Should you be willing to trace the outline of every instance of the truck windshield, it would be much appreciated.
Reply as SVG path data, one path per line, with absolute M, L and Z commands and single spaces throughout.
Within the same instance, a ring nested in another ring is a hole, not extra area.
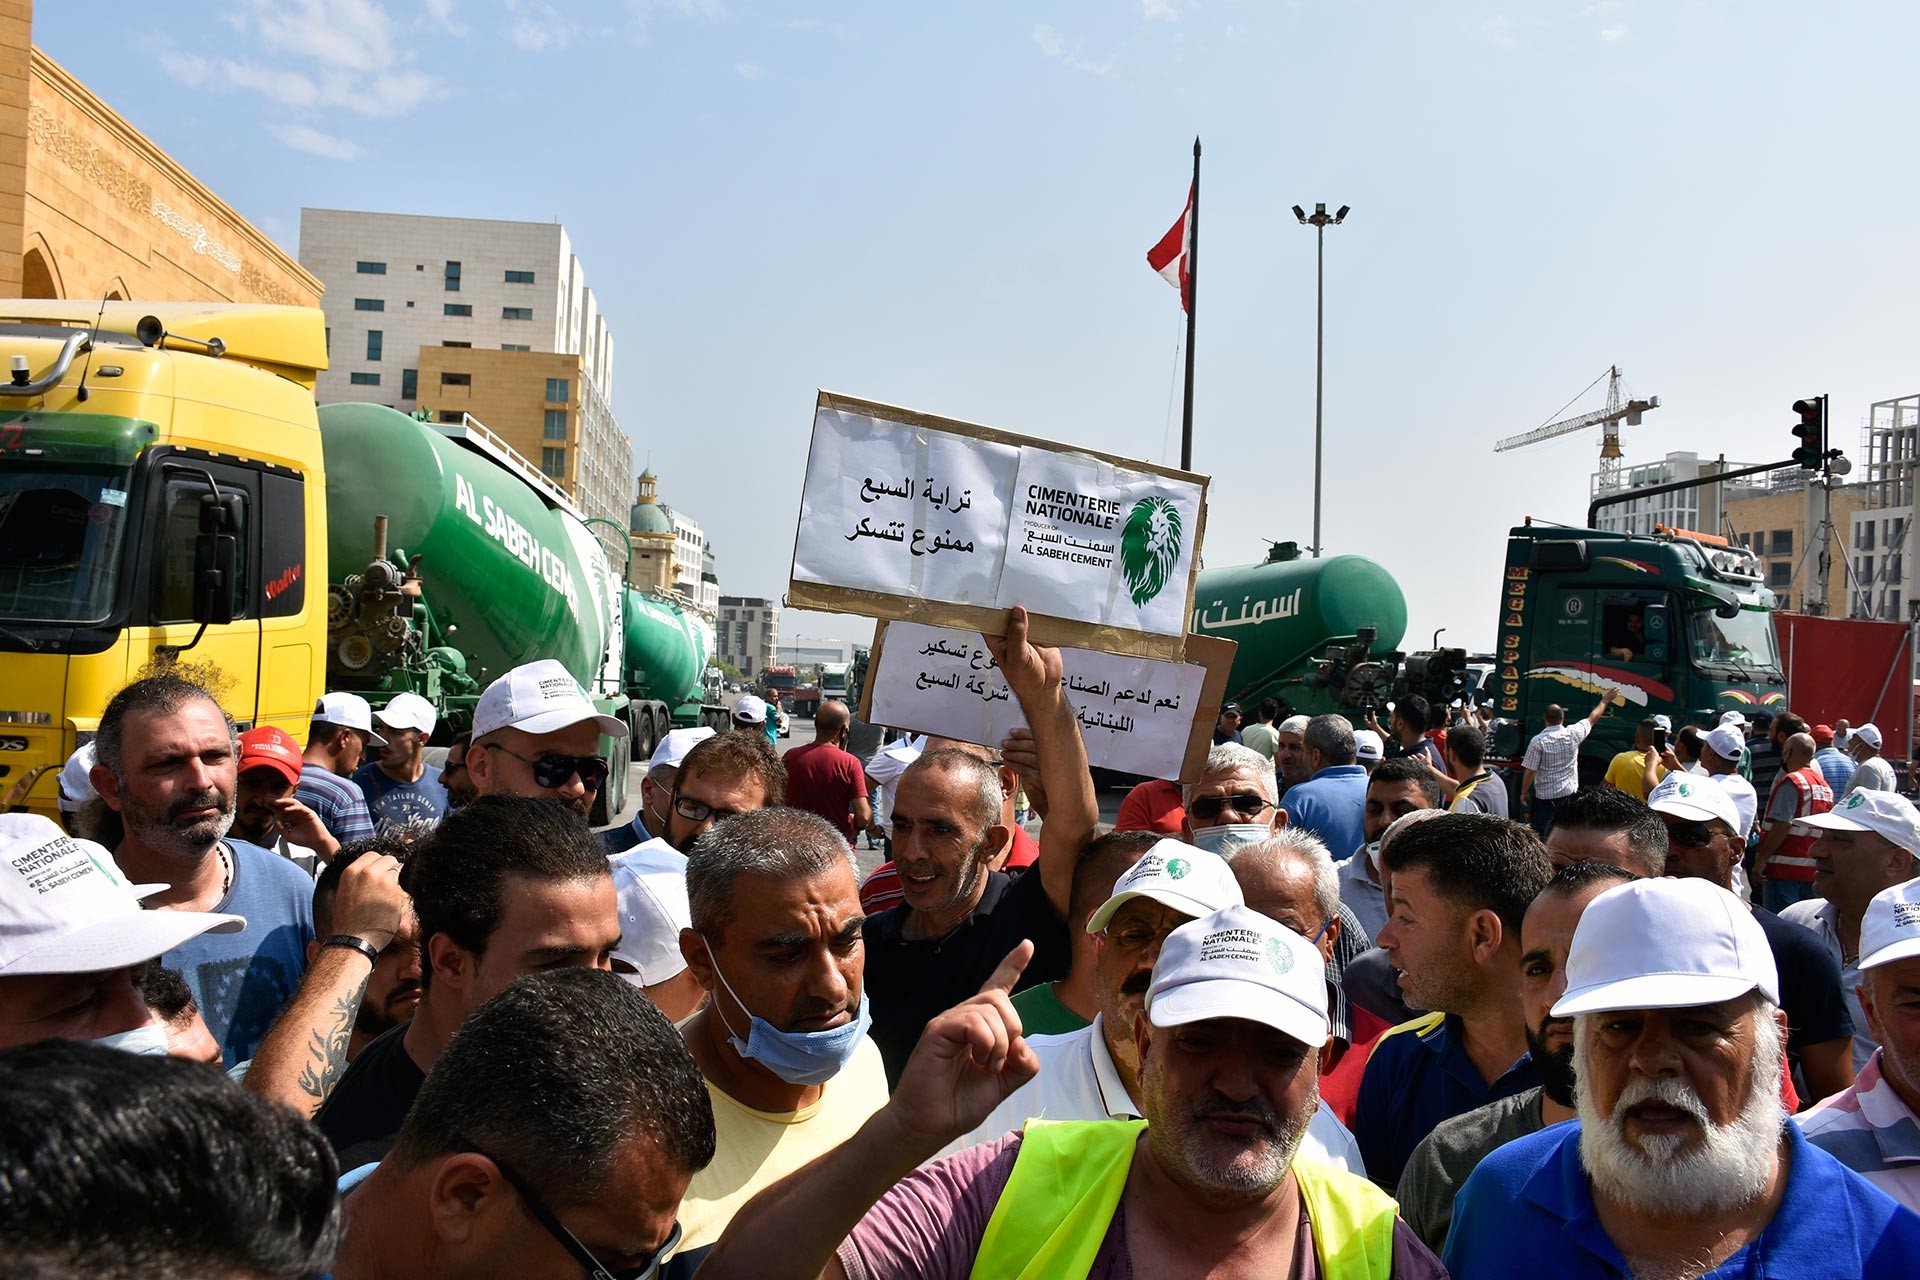
M 1769 610 L 1742 607 L 1732 618 L 1718 616 L 1711 605 L 1701 604 L 1692 610 L 1689 624 L 1694 663 L 1704 665 L 1729 665 L 1756 671 L 1775 671 L 1778 667 L 1776 642 Z
M 74 625 L 103 622 L 112 610 L 125 530 L 129 472 L 114 468 L 0 468 L 0 620 Z

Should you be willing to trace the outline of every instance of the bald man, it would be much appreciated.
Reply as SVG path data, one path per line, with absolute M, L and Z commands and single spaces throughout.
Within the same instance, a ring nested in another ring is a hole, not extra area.
M 787 773 L 785 805 L 819 814 L 845 836 L 851 847 L 856 832 L 867 827 L 872 817 L 862 762 L 846 750 L 852 718 L 848 706 L 839 700 L 822 701 L 815 715 L 815 741 L 788 750 L 783 758 Z

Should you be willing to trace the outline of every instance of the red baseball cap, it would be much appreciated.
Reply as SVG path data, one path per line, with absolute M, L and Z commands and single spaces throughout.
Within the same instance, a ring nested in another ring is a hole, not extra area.
M 1829 745 L 1833 742 L 1835 735 L 1834 731 L 1830 726 L 1823 724 L 1812 726 L 1810 733 L 1817 745 Z
M 239 735 L 240 753 L 238 769 L 241 773 L 253 767 L 271 767 L 278 771 L 291 783 L 298 784 L 301 774 L 302 754 L 296 741 L 282 729 L 274 726 L 261 726 Z

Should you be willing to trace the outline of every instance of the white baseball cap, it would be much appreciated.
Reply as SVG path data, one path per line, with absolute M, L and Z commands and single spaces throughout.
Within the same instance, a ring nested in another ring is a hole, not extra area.
M 437 721 L 437 716 L 432 704 L 419 694 L 401 693 L 395 695 L 387 704 L 374 713 L 380 724 L 397 729 L 414 729 L 426 736 L 430 736 Z
M 369 733 L 371 745 L 384 746 L 386 740 L 374 731 L 369 702 L 363 697 L 349 692 L 330 692 L 321 696 L 316 703 L 311 719 Z
M 1116 880 L 1112 894 L 1090 918 L 1085 932 L 1099 933 L 1123 904 L 1136 897 L 1146 897 L 1192 917 L 1203 917 L 1228 906 L 1241 905 L 1245 900 L 1225 858 L 1172 838 L 1164 838 L 1153 845 L 1139 860 Z
M 1862 740 L 1877 751 L 1883 746 L 1883 735 L 1876 725 L 1869 723 L 1860 726 L 1852 730 L 1852 737 Z
M 1751 728 L 1751 722 L 1744 714 L 1737 710 L 1728 710 L 1721 715 L 1718 722 L 1719 726 L 1739 726 L 1743 728 Z
M 1379 734 L 1369 729 L 1357 729 L 1354 733 L 1357 762 L 1370 762 L 1377 763 L 1384 760 L 1384 744 Z
M 1738 729 L 1723 723 L 1705 735 L 1705 744 L 1722 758 L 1731 761 L 1738 761 L 1745 747 L 1745 740 Z
M 767 721 L 768 707 L 764 700 L 754 695 L 745 695 L 736 702 L 732 714 L 733 718 L 755 724 L 763 724 Z
M 1794 824 L 1822 830 L 1871 831 L 1910 853 L 1920 854 L 1920 811 L 1903 796 L 1891 791 L 1855 790 L 1829 812 L 1796 819 Z
M 1607 890 L 1590 901 L 1577 924 L 1566 962 L 1567 989 L 1550 1013 L 1559 1018 L 1617 1010 L 1703 1006 L 1730 1000 L 1756 989 L 1777 1005 L 1779 998 L 1778 973 L 1767 938 L 1748 906 L 1729 891 L 1699 878 L 1642 879 Z
M 695 745 L 715 734 L 715 730 L 707 726 L 674 728 L 661 739 L 648 763 L 648 771 L 664 766 L 677 768 Z
M 89 801 L 98 796 L 90 778 L 90 771 L 96 762 L 95 742 L 89 741 L 70 755 L 58 775 L 58 807 L 62 812 L 76 813 Z
M 1658 729 L 1671 734 L 1673 726 L 1670 717 L 1664 714 L 1658 714 L 1650 718 Z
M 614 738 L 626 738 L 629 729 L 620 719 L 598 713 L 571 674 L 556 659 L 545 659 L 515 667 L 492 682 L 482 694 L 475 708 L 472 737 L 476 741 L 508 726 L 534 735 L 550 733 L 591 719 L 603 733 Z
M 1310 722 L 1308 717 L 1301 715 L 1294 715 L 1284 720 L 1276 726 L 1276 732 L 1298 736 L 1303 736 Z
M 1743 825 L 1731 795 L 1719 782 L 1712 778 L 1677 770 L 1669 773 L 1648 796 L 1647 805 L 1656 812 L 1687 820 L 1723 822 L 1735 832 L 1741 831 Z
M 1914 879 L 1881 891 L 1870 900 L 1861 924 L 1859 969 L 1865 970 L 1920 955 L 1920 879 Z
M 636 986 L 654 986 L 676 976 L 687 968 L 679 943 L 680 930 L 692 927 L 686 883 L 687 858 L 662 839 L 654 838 L 608 859 L 616 893 L 621 939 L 612 954 L 615 961 L 626 962 L 615 970 Z
M 1153 1027 L 1169 1027 L 1218 1018 L 1245 1019 L 1262 1023 L 1310 1047 L 1324 1046 L 1330 1034 L 1326 972 L 1320 952 L 1301 935 L 1238 903 L 1175 928 L 1163 944 L 1146 997 L 1146 1012 Z
M 151 960 L 206 932 L 235 932 L 245 927 L 245 918 L 236 915 L 166 910 L 147 911 L 104 847 L 66 834 L 51 820 L 38 814 L 0 814 L 0 976 L 88 973 L 117 969 Z

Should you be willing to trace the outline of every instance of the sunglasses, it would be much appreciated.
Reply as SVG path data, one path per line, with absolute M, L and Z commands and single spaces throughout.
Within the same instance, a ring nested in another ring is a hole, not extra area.
M 1256 793 L 1239 793 L 1234 795 L 1197 798 L 1188 808 L 1188 813 L 1195 818 L 1210 822 L 1229 809 L 1241 816 L 1254 817 L 1271 807 L 1271 803 Z
M 644 1264 L 616 1271 L 600 1262 L 572 1232 L 566 1228 L 532 1189 L 511 1167 L 463 1139 L 461 1145 L 491 1161 L 507 1183 L 512 1187 L 532 1216 L 586 1272 L 589 1280 L 654 1280 L 663 1264 L 669 1260 L 681 1241 L 682 1229 L 677 1221 L 673 1224 L 668 1239 Z
M 1716 840 L 1716 835 L 1703 821 L 1693 820 L 1682 820 L 1667 823 L 1667 830 L 1670 841 L 1688 848 L 1706 848 Z
M 558 754 L 547 754 L 532 760 L 496 743 L 484 744 L 487 750 L 497 750 L 529 765 L 535 782 L 540 787 L 550 789 L 561 788 L 577 775 L 587 791 L 598 791 L 609 776 L 609 766 L 606 760 L 598 756 L 573 756 Z

